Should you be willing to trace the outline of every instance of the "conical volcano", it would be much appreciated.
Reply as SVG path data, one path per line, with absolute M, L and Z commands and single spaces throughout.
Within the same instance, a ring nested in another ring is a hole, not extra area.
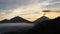
M 21 17 L 17 16 L 9 20 L 12 22 L 31 22 Z
M 0 22 L 1 23 L 31 23 L 31 22 L 21 17 L 17 16 L 12 18 L 9 20 L 5 19 L 1 21 Z
M 41 17 L 34 21 L 35 23 L 42 22 L 46 20 L 50 20 L 48 17 L 44 16 Z

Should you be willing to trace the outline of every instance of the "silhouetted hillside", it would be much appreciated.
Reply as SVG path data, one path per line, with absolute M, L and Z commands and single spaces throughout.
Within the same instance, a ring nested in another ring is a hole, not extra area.
M 9 20 L 5 19 L 1 21 L 0 22 L 1 23 L 31 23 L 31 22 L 27 20 L 22 18 L 22 17 L 17 16 L 13 18 L 12 18 Z
M 34 33 L 41 34 L 53 34 L 59 32 L 60 32 L 60 17 L 57 17 L 57 18 L 50 20 L 46 20 L 42 22 L 35 25 L 35 27 L 34 27 L 25 33 L 32 34 L 36 34 Z
M 58 17 L 56 18 L 51 21 L 56 22 L 60 23 L 60 17 Z
M 22 17 L 17 16 L 9 20 L 13 23 L 14 21 L 14 23 L 17 22 L 15 23 L 20 22 L 25 22 L 29 23 L 30 21 L 27 20 L 22 18 Z
M 9 32 L 12 34 L 55 34 L 53 33 L 58 34 L 56 33 L 60 32 L 60 17 L 57 17 L 57 18 L 50 20 L 46 20 L 42 22 L 37 24 L 31 29 L 27 31 L 23 32 L 16 32 L 18 31 L 14 32 Z M 5 33 L 8 34 L 10 33 Z
M 42 22 L 41 23 L 43 24 L 37 23 L 39 24 L 35 25 L 36 26 L 31 29 L 32 30 L 27 31 L 32 34 L 32 33 L 43 34 L 43 33 L 46 34 L 51 34 L 60 32 L 60 17 L 56 17 L 58 18 L 53 19 L 49 21 L 50 20 L 46 20 Z
M 18 31 L 14 32 L 9 32 L 12 34 L 55 34 L 53 33 L 57 34 L 55 33 L 60 32 L 60 17 L 57 17 L 57 18 L 50 20 L 46 20 L 42 22 L 37 24 L 31 29 L 27 31 L 23 32 L 16 32 Z M 7 32 L 7 34 L 8 34 L 8 33 Z
M 46 20 L 50 20 L 48 17 L 44 16 L 41 17 L 34 21 L 34 23 L 42 22 Z
M 5 19 L 1 21 L 0 22 L 1 23 L 8 23 L 10 21 L 6 19 Z

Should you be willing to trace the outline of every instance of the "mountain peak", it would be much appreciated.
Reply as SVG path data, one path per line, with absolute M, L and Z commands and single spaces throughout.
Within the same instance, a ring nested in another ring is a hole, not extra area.
M 41 22 L 46 20 L 50 20 L 48 17 L 44 16 L 41 17 L 34 21 L 35 22 Z
M 17 16 L 15 17 L 11 19 L 9 19 L 13 22 L 31 22 L 21 17 Z
M 48 17 L 44 16 L 40 17 L 43 18 L 50 19 Z
M 19 18 L 24 19 L 22 17 L 17 16 L 12 18 L 9 20 L 16 19 L 14 18 L 21 19 Z
M 9 20 L 5 19 L 1 21 L 0 22 L 4 23 L 8 22 L 6 23 L 29 23 L 31 22 L 21 17 L 17 16 L 15 17 L 14 17 Z

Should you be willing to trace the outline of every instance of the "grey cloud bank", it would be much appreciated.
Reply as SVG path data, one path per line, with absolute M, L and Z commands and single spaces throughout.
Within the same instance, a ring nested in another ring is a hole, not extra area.
M 60 7 L 60 0 L 0 0 L 0 10 L 8 10 L 12 9 L 12 10 L 16 8 L 19 8 L 19 6 L 24 6 L 36 3 L 40 3 L 40 5 L 42 5 L 44 7 L 48 8 L 52 7 L 56 5 L 57 7 L 59 5 Z M 57 4 L 58 4 L 58 5 L 57 6 Z
M 21 9 L 20 7 L 22 6 L 26 8 L 25 6 L 31 7 L 27 5 L 32 5 L 37 4 L 41 7 L 53 10 L 60 10 L 60 0 L 0 0 L 0 17 L 1 17 L 5 18 L 3 17 L 10 14 L 13 14 L 14 11 L 12 11 L 18 8 Z M 40 14 L 34 11 L 31 11 L 29 14 L 29 10 L 25 10 L 27 11 L 23 11 L 22 15 L 32 14 Z M 16 11 L 18 12 L 17 9 Z M 19 15 L 21 15 L 20 13 Z M 24 13 L 25 14 L 23 14 L 23 13 Z

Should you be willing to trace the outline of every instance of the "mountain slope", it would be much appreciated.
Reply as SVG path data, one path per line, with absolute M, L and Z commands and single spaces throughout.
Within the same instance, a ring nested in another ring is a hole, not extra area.
M 16 22 L 25 22 L 29 23 L 30 21 L 27 20 L 22 18 L 22 17 L 17 16 L 11 19 L 10 20 L 10 21 L 15 23 Z
M 46 20 L 50 20 L 48 17 L 44 16 L 41 17 L 34 21 L 34 23 L 42 22 Z
M 17 16 L 12 18 L 9 20 L 5 19 L 1 21 L 0 22 L 1 23 L 31 23 L 31 22 L 21 17 Z
M 5 19 L 1 21 L 0 22 L 1 23 L 8 23 L 10 21 L 6 19 Z
M 49 20 L 46 20 L 44 21 L 35 25 L 33 28 L 26 32 L 26 33 L 30 34 L 28 33 L 32 34 L 36 34 L 34 33 L 41 34 L 45 34 L 43 33 L 48 34 L 53 34 L 59 32 L 60 32 L 60 17 L 57 17 L 57 18 L 47 21 Z M 42 24 L 41 25 L 41 23 L 42 23 Z

